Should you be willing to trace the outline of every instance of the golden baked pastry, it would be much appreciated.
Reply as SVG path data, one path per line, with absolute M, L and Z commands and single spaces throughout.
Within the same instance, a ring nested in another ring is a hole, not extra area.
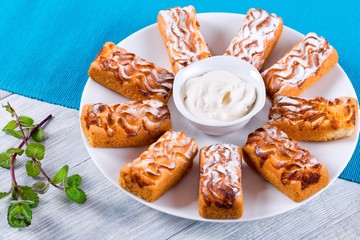
M 153 202 L 161 196 L 172 187 L 181 180 L 184 175 L 190 170 L 193 164 L 193 160 L 197 153 L 198 147 L 194 139 L 186 136 L 184 132 L 177 132 L 170 130 L 163 135 L 144 152 L 139 157 L 127 164 L 121 169 L 119 183 L 121 187 L 128 191 L 149 202 Z
M 294 96 L 298 96 L 319 79 L 337 63 L 338 59 L 338 55 L 336 51 L 328 42 L 325 38 L 317 36 L 315 33 L 308 33 L 305 37 L 280 59 L 273 65 L 261 74 L 265 83 L 267 94 L 270 98 L 274 98 L 279 95 Z
M 358 104 L 356 99 L 348 97 L 337 98 L 330 100 L 321 97 L 313 98 L 306 98 L 282 96 L 275 99 L 274 103 L 269 112 L 269 120 L 268 124 L 276 126 L 287 134 L 292 139 L 303 141 L 325 141 L 349 137 L 354 133 L 358 114 Z
M 87 104 L 83 106 L 81 116 L 81 125 L 84 133 L 90 145 L 94 147 L 121 147 L 140 146 L 150 144 L 157 140 L 161 135 L 172 127 L 169 110 L 166 104 L 158 100 L 146 100 L 142 101 L 131 101 L 124 103 L 110 105 L 101 103 L 91 104 Z
M 238 57 L 250 63 L 260 71 L 275 47 L 281 35 L 283 27 L 282 19 L 274 14 L 270 14 L 264 10 L 251 8 L 248 11 L 243 24 L 239 32 L 232 40 L 229 46 L 226 50 L 225 55 Z
M 329 178 L 327 168 L 322 164 L 307 150 L 300 147 L 296 141 L 289 138 L 285 133 L 275 126 L 266 125 L 252 132 L 248 137 L 247 143 L 243 147 L 244 161 L 260 175 L 279 190 L 293 200 L 297 202 L 302 201 L 327 186 L 329 182 Z
M 88 73 L 91 78 L 108 88 L 132 100 L 139 100 L 156 99 L 163 102 L 167 102 L 172 92 L 172 90 L 174 75 L 164 68 L 156 66 L 154 63 L 147 61 L 127 51 L 111 42 L 107 42 L 103 47 L 91 65 Z
M 242 150 L 237 146 L 230 144 L 214 144 L 214 145 L 203 147 L 200 152 L 200 170 L 199 193 L 199 215 L 205 218 L 218 219 L 230 219 L 241 218 L 243 211 L 242 173 L 241 171 L 242 155 Z
M 173 72 L 176 73 L 182 68 L 187 66 L 192 63 L 211 56 L 210 52 L 204 39 L 200 31 L 200 26 L 196 16 L 195 10 L 193 6 L 170 8 L 159 12 L 157 20 L 159 30 L 166 48 Z

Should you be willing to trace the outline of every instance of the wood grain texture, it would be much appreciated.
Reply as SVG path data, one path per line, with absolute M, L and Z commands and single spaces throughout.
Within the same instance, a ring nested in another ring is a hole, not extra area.
M 360 209 L 360 185 L 356 183 L 346 181 L 341 179 L 337 179 L 332 186 L 327 189 L 318 197 L 307 203 L 299 208 L 283 214 L 269 218 L 255 221 L 235 224 L 229 224 L 196 222 L 195 224 L 180 232 L 171 239 L 190 239 L 189 236 L 193 239 L 210 239 L 206 236 L 211 236 L 212 239 L 275 239 L 279 240 L 284 239 L 311 239 L 315 238 L 322 239 L 360 239 L 360 228 L 356 225 L 360 225 L 360 217 L 359 213 Z
M 6 91 L 0 90 L 0 100 L 5 98 L 11 95 L 12 93 Z
M 40 205 L 34 210 L 32 225 L 25 229 L 12 229 L 7 224 L 6 217 L 8 200 L 0 199 L 0 239 L 151 239 L 298 239 L 360 239 L 360 185 L 339 179 L 319 196 L 296 210 L 266 219 L 240 223 L 211 223 L 194 221 L 175 217 L 157 211 L 145 206 L 129 197 L 106 179 L 95 166 L 89 157 L 83 144 L 79 128 L 78 111 L 26 98 L 16 95 L 12 95 L 0 102 L 9 101 L 16 110 L 23 115 L 30 115 L 38 121 L 50 113 L 54 114 L 54 119 L 44 128 L 47 135 L 45 142 L 47 152 L 42 166 L 52 174 L 64 164 L 69 164 L 71 174 L 79 173 L 83 178 L 82 187 L 88 195 L 88 201 L 82 206 L 69 202 L 63 193 L 57 189 L 51 188 L 47 194 L 40 196 Z M 30 184 L 35 181 L 27 177 L 23 168 L 25 159 L 19 158 L 17 169 L 17 179 L 20 184 Z M 10 178 L 8 170 L 0 169 L 0 191 L 7 191 L 10 187 Z M 19 143 L 13 138 L 0 134 L 0 152 Z M 11 116 L 1 109 L 0 128 L 9 120 Z

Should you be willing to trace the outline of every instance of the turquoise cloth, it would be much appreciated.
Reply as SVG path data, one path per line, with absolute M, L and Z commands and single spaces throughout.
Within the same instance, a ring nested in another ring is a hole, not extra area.
M 358 0 L 338 1 L 326 0 L 316 1 L 311 0 L 295 1 L 266 0 L 261 1 L 251 0 L 201 1 L 151 1 L 147 0 L 127 1 L 112 0 L 102 1 L 77 1 L 69 0 L 51 1 L 47 0 L 29 1 L 22 0 L 16 1 L 5 0 L 0 3 L 0 56 L 2 60 L 0 66 L 0 89 L 5 90 L 25 96 L 68 107 L 78 109 L 83 88 L 88 78 L 87 71 L 89 66 L 101 47 L 106 41 L 119 42 L 127 36 L 144 27 L 155 22 L 159 10 L 175 6 L 195 5 L 197 12 L 228 12 L 245 14 L 248 9 L 252 7 L 265 9 L 282 17 L 285 25 L 302 33 L 313 31 L 327 38 L 338 51 L 340 58 L 339 62 L 351 80 L 358 95 L 360 90 L 360 62 L 357 58 L 360 54 L 360 16 L 358 12 L 360 4 Z M 359 143 L 352 159 L 340 177 L 349 180 L 360 183 Z

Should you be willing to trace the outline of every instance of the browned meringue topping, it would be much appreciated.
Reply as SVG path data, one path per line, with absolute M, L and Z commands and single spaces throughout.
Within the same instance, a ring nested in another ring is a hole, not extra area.
M 330 124 L 333 129 L 337 129 L 345 123 L 354 126 L 356 119 L 356 112 L 357 104 L 355 99 L 347 97 L 337 98 L 330 100 L 328 100 L 322 97 L 310 98 L 290 97 L 282 96 L 275 99 L 274 103 L 269 112 L 269 123 L 280 121 L 286 121 L 293 125 L 297 125 L 300 129 L 306 125 L 310 125 L 313 130 L 325 123 Z
M 167 43 L 166 41 L 165 44 L 169 51 L 172 57 L 171 60 L 171 65 L 177 65 L 178 69 L 185 67 L 189 64 L 207 57 L 211 56 L 210 52 L 200 31 L 200 25 L 196 17 L 195 10 L 193 6 L 188 6 L 183 8 L 177 7 L 161 11 L 159 13 L 163 18 L 165 22 L 169 27 L 165 31 Z
M 193 138 L 186 137 L 185 132 L 177 132 L 170 130 L 163 135 L 144 152 L 136 159 L 129 164 L 131 171 L 131 177 L 132 181 L 136 182 L 142 187 L 155 184 L 156 180 L 160 178 L 164 171 L 171 171 L 177 167 L 176 162 L 183 161 L 187 162 L 188 164 L 192 164 L 191 160 L 198 150 L 197 144 Z
M 136 56 L 136 55 L 127 51 L 112 43 L 108 43 L 104 47 L 106 51 L 111 51 L 105 54 L 99 54 L 99 66 L 104 70 L 113 72 L 115 76 L 119 79 L 119 84 L 124 85 L 134 82 L 144 96 L 158 96 L 165 100 L 171 94 L 174 76 L 174 74 L 163 68 L 157 66 L 153 63 Z
M 317 36 L 315 33 L 308 33 L 301 42 L 292 49 L 282 58 L 276 63 L 262 73 L 263 78 L 267 87 L 267 94 L 270 96 L 280 95 L 283 88 L 288 85 L 295 87 L 301 88 L 307 78 L 312 75 L 315 75 L 317 71 L 334 49 L 325 38 Z
M 99 103 L 93 104 L 91 110 L 90 108 L 84 118 L 86 122 L 86 126 L 88 129 L 92 125 L 102 128 L 106 131 L 108 137 L 111 137 L 115 135 L 116 128 L 120 127 L 120 128 L 124 129 L 128 136 L 136 136 L 142 127 L 147 131 L 152 131 L 165 120 L 170 120 L 170 113 L 167 105 L 157 100 L 146 100 L 144 101 L 130 101 L 125 103 L 110 105 Z
M 203 196 L 207 205 L 215 204 L 217 206 L 223 208 L 231 208 L 235 202 L 236 198 L 241 192 L 241 159 L 239 155 L 239 149 L 237 146 L 230 144 L 216 144 L 200 149 L 206 159 L 206 161 L 200 171 L 200 185 L 201 193 Z
M 322 166 L 322 165 L 315 157 L 310 154 L 308 150 L 299 147 L 296 141 L 289 139 L 285 133 L 274 126 L 265 125 L 249 135 L 246 144 L 255 145 L 255 154 L 261 159 L 260 166 L 262 167 L 266 161 L 270 161 L 273 167 L 281 171 L 281 181 L 284 185 L 289 184 L 294 181 L 301 181 L 302 190 L 310 185 L 318 182 L 320 178 L 319 172 Z

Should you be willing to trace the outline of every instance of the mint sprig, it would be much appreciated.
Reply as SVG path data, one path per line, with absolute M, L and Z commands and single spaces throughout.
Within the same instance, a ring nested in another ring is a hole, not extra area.
M 32 160 L 30 160 L 26 162 L 25 166 L 26 168 L 26 172 L 28 176 L 33 177 L 37 177 L 41 173 L 39 168 L 37 167 L 37 163 L 36 165 Z M 39 162 L 40 166 L 42 165 Z
M 83 205 L 87 198 L 85 192 L 79 187 L 82 181 L 80 175 L 76 174 L 68 177 L 69 167 L 65 164 L 51 179 L 44 170 L 41 162 L 45 156 L 45 146 L 41 143 L 44 139 L 44 135 L 42 127 L 52 118 L 51 114 L 38 124 L 34 124 L 34 120 L 27 116 L 19 116 L 11 105 L 8 103 L 4 107 L 15 119 L 10 121 L 3 127 L 2 131 L 9 135 L 22 140 L 17 148 L 11 148 L 0 154 L 0 166 L 10 170 L 11 182 L 11 186 L 9 192 L 0 192 L 0 199 L 6 198 L 12 196 L 8 210 L 7 219 L 10 226 L 16 228 L 21 228 L 29 226 L 32 220 L 32 208 L 36 208 L 40 201 L 39 194 L 46 193 L 50 185 L 64 192 L 70 201 Z M 15 173 L 16 158 L 24 153 L 30 158 L 25 164 L 26 173 L 30 177 L 37 177 L 41 174 L 45 181 L 39 180 L 31 186 L 21 186 L 17 184 Z
M 62 167 L 54 176 L 52 180 L 53 183 L 58 184 L 63 183 L 67 176 L 69 168 L 68 165 L 66 165 Z
M 87 199 L 87 197 L 85 193 L 79 187 L 82 182 L 82 179 L 78 173 L 67 178 L 67 183 L 65 189 L 66 194 L 70 200 L 79 204 L 83 204 Z
M 9 195 L 11 193 L 9 192 L 0 192 L 0 199 L 1 199 Z
M 28 200 L 29 206 L 32 208 L 36 208 L 38 205 L 40 200 L 38 195 L 31 187 L 27 186 L 18 186 L 18 190 L 20 195 L 20 198 L 23 200 Z M 15 198 L 17 197 L 13 195 L 13 200 L 19 200 Z
M 32 187 L 36 193 L 41 194 L 45 194 L 49 188 L 49 184 L 48 182 L 38 181 L 32 185 Z
M 25 202 L 13 202 L 15 203 L 11 203 L 8 209 L 8 213 L 7 217 L 9 225 L 14 228 L 20 228 L 27 227 L 31 224 L 32 216 L 32 211 L 29 205 L 29 203 Z
M 10 160 L 13 154 L 15 153 L 19 156 L 21 156 L 23 154 L 24 150 L 20 148 L 11 148 L 7 150 L 7 151 L 0 154 L 0 166 L 7 169 L 10 169 Z
M 25 152 L 28 157 L 34 158 L 38 160 L 42 160 L 44 158 L 45 152 L 45 146 L 43 144 L 39 143 L 33 143 L 35 142 L 31 143 L 26 147 L 26 148 Z
M 87 199 L 87 197 L 84 191 L 81 189 L 77 187 L 70 187 L 65 190 L 65 191 L 68 198 L 72 201 L 79 204 L 84 204 Z
M 42 142 L 43 138 L 43 132 L 41 128 L 37 128 L 39 129 L 36 129 L 36 132 L 35 130 L 31 137 L 35 142 Z

